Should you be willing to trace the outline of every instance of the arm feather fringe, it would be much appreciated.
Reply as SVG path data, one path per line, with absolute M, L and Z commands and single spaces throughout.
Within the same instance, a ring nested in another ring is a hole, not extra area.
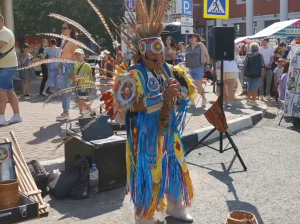
M 71 42 L 79 46 L 80 47 L 85 49 L 96 55 L 98 54 L 96 53 L 92 50 L 82 43 L 72 38 L 62 35 L 51 33 L 40 33 L 42 34 L 38 34 L 41 35 L 50 36 L 63 39 Z
M 60 97 L 65 94 L 72 93 L 77 93 L 78 91 L 91 90 L 95 89 L 97 87 L 93 85 L 84 85 L 80 86 L 70 87 L 62 90 L 54 94 L 50 95 L 44 104 L 44 106 L 52 100 L 58 97 Z
M 87 0 L 88 2 L 97 14 L 101 20 L 108 33 L 112 39 L 113 41 L 114 39 L 114 38 L 106 22 L 104 17 L 100 11 L 91 0 Z
M 53 58 L 51 59 L 46 59 L 33 63 L 30 65 L 25 67 L 19 68 L 18 69 L 18 70 L 22 70 L 36 67 L 41 65 L 42 64 L 46 64 L 54 62 L 67 63 L 75 63 L 75 61 L 68 59 L 57 58 Z
M 78 29 L 90 39 L 94 44 L 98 46 L 99 49 L 100 47 L 97 42 L 96 42 L 92 36 L 83 26 L 76 22 L 68 18 L 58 14 L 52 13 L 48 15 L 50 16 L 48 17 L 52 17 L 55 18 L 72 25 L 76 27 Z

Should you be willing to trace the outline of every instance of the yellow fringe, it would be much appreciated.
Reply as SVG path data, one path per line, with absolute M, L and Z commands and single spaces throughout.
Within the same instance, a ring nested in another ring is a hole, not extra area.
M 153 219 L 155 212 L 156 212 L 158 199 L 161 183 L 157 183 L 159 184 L 154 184 L 153 190 L 152 199 L 151 205 L 150 205 L 148 210 L 145 216 L 145 220 L 149 220 Z
M 191 179 L 189 173 L 189 171 L 188 171 L 184 173 L 186 184 L 186 188 L 187 186 L 189 196 L 191 203 L 192 203 L 194 195 L 194 190 Z
M 137 96 L 139 96 L 139 97 L 143 95 L 144 95 L 144 93 L 142 85 L 142 81 L 141 81 L 138 73 L 143 74 L 138 70 L 132 70 L 129 72 L 133 72 L 135 80 L 136 80 L 137 92 Z
M 191 78 L 189 70 L 185 67 L 181 65 L 177 65 L 173 67 L 174 71 L 175 69 L 179 75 L 184 78 L 188 86 L 188 96 L 187 96 L 191 101 L 195 101 L 197 96 L 196 87 L 192 78 Z

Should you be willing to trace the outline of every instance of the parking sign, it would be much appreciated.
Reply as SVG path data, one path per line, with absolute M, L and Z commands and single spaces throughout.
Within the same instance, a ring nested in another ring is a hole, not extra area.
M 191 0 L 182 0 L 182 16 L 185 17 L 193 17 L 193 1 Z

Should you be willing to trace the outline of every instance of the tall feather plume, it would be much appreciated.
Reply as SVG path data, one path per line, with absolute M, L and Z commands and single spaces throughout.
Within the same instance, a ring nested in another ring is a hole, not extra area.
M 76 22 L 68 18 L 58 14 L 52 13 L 48 15 L 50 16 L 48 17 L 52 17 L 60 20 L 74 26 L 75 27 L 88 37 L 94 44 L 98 46 L 99 49 L 100 47 L 97 42 L 96 42 L 92 36 L 83 26 Z
M 91 0 L 87 0 L 87 1 L 91 6 L 97 14 L 102 22 L 108 33 L 112 39 L 113 41 L 114 39 L 114 38 L 106 22 L 104 17 L 100 11 L 94 4 Z
M 51 33 L 42 33 L 38 35 L 50 36 L 63 39 L 71 42 L 79 46 L 80 47 L 85 49 L 96 55 L 98 54 L 96 53 L 92 50 L 82 43 L 72 38 L 62 35 Z
M 149 19 L 150 23 L 153 23 L 154 15 L 154 8 L 155 0 L 152 0 L 151 3 L 150 14 L 150 18 Z
M 37 62 L 35 62 L 28 66 L 20 68 L 17 69 L 19 70 L 23 70 L 33 68 L 39 66 L 43 64 L 54 63 L 52 62 L 68 63 L 75 63 L 75 61 L 69 59 L 57 58 L 50 58 L 52 59 L 47 59 L 41 60 Z
M 144 12 L 145 12 L 145 15 L 146 23 L 150 23 L 149 16 L 149 12 L 148 7 L 146 1 L 141 0 L 142 7 Z

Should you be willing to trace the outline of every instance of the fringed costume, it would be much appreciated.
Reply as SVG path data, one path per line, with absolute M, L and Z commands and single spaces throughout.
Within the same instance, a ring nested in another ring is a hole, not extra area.
M 129 68 L 127 64 L 119 62 L 110 56 L 108 52 L 102 52 L 100 56 L 105 63 L 104 68 L 98 69 L 104 74 L 114 75 L 114 84 L 111 91 L 103 92 L 101 99 L 105 101 L 106 109 L 112 120 L 121 119 L 125 120 L 127 132 L 126 156 L 128 188 L 135 210 L 135 223 L 153 223 L 155 212 L 165 212 L 173 217 L 192 222 L 192 217 L 186 212 L 186 207 L 191 206 L 193 195 L 193 188 L 186 162 L 183 145 L 180 138 L 185 125 L 185 119 L 189 101 L 194 101 L 196 97 L 196 88 L 186 68 L 180 65 L 174 66 L 151 60 L 158 69 L 150 69 L 146 62 L 147 57 L 161 57 L 164 50 L 164 45 L 160 37 L 163 30 L 165 14 L 170 5 L 170 0 L 152 0 L 149 12 L 148 7 L 145 0 L 136 0 L 137 21 L 129 11 L 129 18 L 124 18 L 124 24 L 129 29 L 128 33 L 114 24 L 118 32 L 126 44 L 132 51 L 134 65 Z M 55 94 L 48 98 L 47 103 L 52 99 L 68 93 L 82 91 L 110 85 L 109 84 L 91 85 L 71 87 Z M 68 23 L 76 27 L 94 42 L 90 34 L 78 23 L 60 15 L 50 13 L 50 16 Z M 92 7 L 99 16 L 113 40 L 115 48 L 118 52 L 118 56 L 124 59 L 101 13 L 91 1 L 87 0 Z M 45 34 L 50 36 L 57 37 L 70 41 L 89 51 L 94 52 L 83 44 L 71 38 L 55 34 Z M 144 109 L 135 111 L 133 106 L 142 104 Z M 176 85 L 174 104 L 170 104 L 173 96 L 170 92 L 174 90 Z M 115 68 L 114 73 L 106 69 L 108 64 Z M 81 130 L 83 130 L 98 119 L 95 118 Z M 65 59 L 57 59 L 58 62 L 71 63 Z M 98 77 L 97 79 L 106 79 L 109 77 Z M 53 62 L 53 59 L 40 62 Z
M 186 215 L 176 215 L 176 213 L 185 212 L 185 208 L 191 205 L 193 197 L 193 188 L 186 162 L 183 145 L 179 137 L 185 125 L 185 119 L 189 101 L 196 99 L 196 92 L 194 84 L 185 66 L 177 66 L 173 67 L 165 63 L 161 66 L 165 72 L 148 69 L 140 57 L 136 57 L 136 64 L 123 73 L 115 77 L 113 93 L 118 110 L 125 111 L 127 135 L 126 157 L 128 186 L 135 209 L 135 218 L 137 223 L 153 219 L 156 211 L 161 212 L 166 211 L 169 215 L 191 221 Z M 162 54 L 164 45 L 159 36 L 164 27 L 162 22 L 168 5 L 168 1 L 152 1 L 149 17 L 146 2 L 142 0 L 138 0 L 136 4 L 139 21 L 127 20 L 132 30 L 131 41 L 125 40 L 126 43 L 133 43 L 138 36 L 138 45 L 128 44 L 132 49 L 136 49 L 135 55 L 144 55 L 148 53 Z M 168 86 L 167 78 L 175 78 L 181 86 L 181 96 L 177 98 L 175 108 L 169 108 L 165 100 L 164 91 Z M 142 100 L 146 111 L 133 111 L 133 105 Z

